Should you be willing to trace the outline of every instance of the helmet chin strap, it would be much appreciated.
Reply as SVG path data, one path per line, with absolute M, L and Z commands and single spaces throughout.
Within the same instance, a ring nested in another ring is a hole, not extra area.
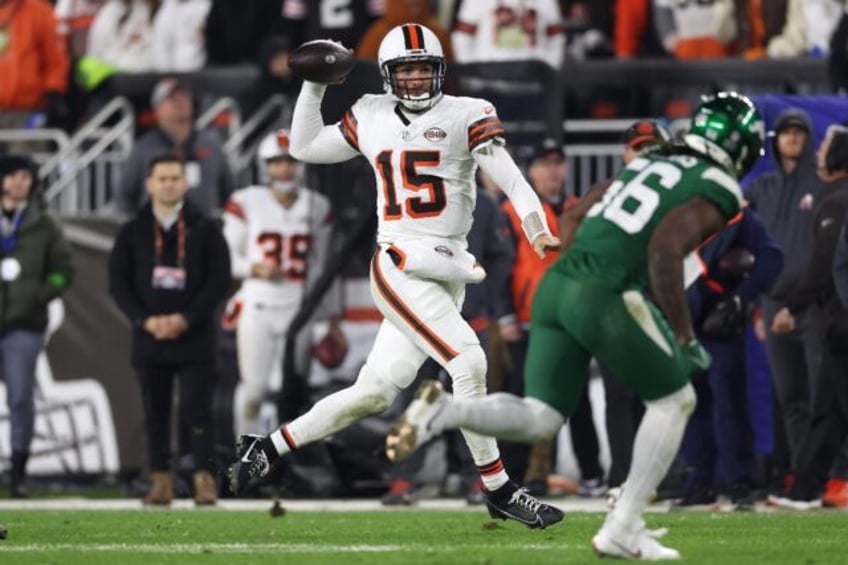
M 297 188 L 297 184 L 295 180 L 284 181 L 276 180 L 272 180 L 270 184 L 271 188 L 276 191 L 285 194 L 290 194 L 294 192 Z

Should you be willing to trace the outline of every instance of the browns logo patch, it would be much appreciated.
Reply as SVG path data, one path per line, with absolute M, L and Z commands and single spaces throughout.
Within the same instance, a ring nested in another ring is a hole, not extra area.
M 447 132 L 438 127 L 432 127 L 425 131 L 424 136 L 426 139 L 432 142 L 438 142 L 446 138 Z
M 453 257 L 453 253 L 448 247 L 441 245 L 437 245 L 439 246 L 434 247 L 434 251 L 439 254 L 446 257 L 451 258 Z

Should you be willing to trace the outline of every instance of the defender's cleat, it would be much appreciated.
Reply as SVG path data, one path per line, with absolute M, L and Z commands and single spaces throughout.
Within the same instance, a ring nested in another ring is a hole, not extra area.
M 433 420 L 441 413 L 450 401 L 452 395 L 446 394 L 440 382 L 433 380 L 425 380 L 419 387 L 412 402 L 407 409 L 394 423 L 386 439 L 386 455 L 390 461 L 402 461 L 408 459 L 416 449 L 428 441 L 441 431 L 432 427 Z
M 605 524 L 592 540 L 592 545 L 595 552 L 599 557 L 615 557 L 628 559 L 653 561 L 662 560 L 675 560 L 680 559 L 680 553 L 676 550 L 662 545 L 658 540 L 657 531 L 646 530 L 643 523 L 630 530 L 616 528 L 608 518 Z
M 250 434 L 246 434 L 239 437 L 236 446 L 236 452 L 238 460 L 229 467 L 227 472 L 229 484 L 232 493 L 239 494 L 252 480 L 266 475 L 271 468 L 267 455 L 262 448 L 263 436 Z
M 488 493 L 486 504 L 492 518 L 504 520 L 510 519 L 521 523 L 532 529 L 542 529 L 562 521 L 565 514 L 559 509 L 544 503 L 529 494 L 526 488 L 516 488 L 508 500 L 499 499 Z

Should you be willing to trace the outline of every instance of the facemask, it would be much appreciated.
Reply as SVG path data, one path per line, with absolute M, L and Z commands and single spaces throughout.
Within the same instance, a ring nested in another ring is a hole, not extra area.
M 284 194 L 290 194 L 294 192 L 297 188 L 297 184 L 294 180 L 286 181 L 272 180 L 270 185 L 273 190 L 278 191 Z

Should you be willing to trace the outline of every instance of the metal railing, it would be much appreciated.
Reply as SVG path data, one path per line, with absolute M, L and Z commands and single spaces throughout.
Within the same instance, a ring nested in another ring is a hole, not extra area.
M 50 158 L 43 166 L 41 172 L 47 177 L 58 171 L 58 179 L 47 186 L 45 190 L 45 198 L 49 205 L 58 198 L 58 211 L 63 214 L 75 214 L 90 211 L 92 207 L 87 194 L 80 194 L 78 180 L 81 175 L 115 143 L 119 145 L 118 153 L 124 159 L 129 152 L 133 141 L 135 125 L 135 116 L 133 107 L 126 98 L 116 97 L 108 103 L 72 136 L 68 145 Z M 119 120 L 113 125 L 106 124 L 116 116 Z M 88 143 L 92 144 L 84 148 Z
M 199 116 L 195 119 L 195 126 L 197 130 L 202 130 L 212 125 L 218 117 L 229 113 L 229 118 L 227 121 L 227 138 L 233 136 L 241 127 L 241 110 L 239 105 L 236 100 L 230 97 L 222 97 L 217 100 Z
M 223 151 L 229 162 L 233 174 L 237 179 L 243 171 L 251 165 L 259 145 L 265 132 L 260 130 L 289 126 L 291 122 L 292 104 L 289 98 L 281 94 L 275 94 L 269 98 L 246 120 L 237 131 L 233 132 L 224 143 Z M 271 120 L 275 111 L 279 111 L 279 115 L 276 119 Z

